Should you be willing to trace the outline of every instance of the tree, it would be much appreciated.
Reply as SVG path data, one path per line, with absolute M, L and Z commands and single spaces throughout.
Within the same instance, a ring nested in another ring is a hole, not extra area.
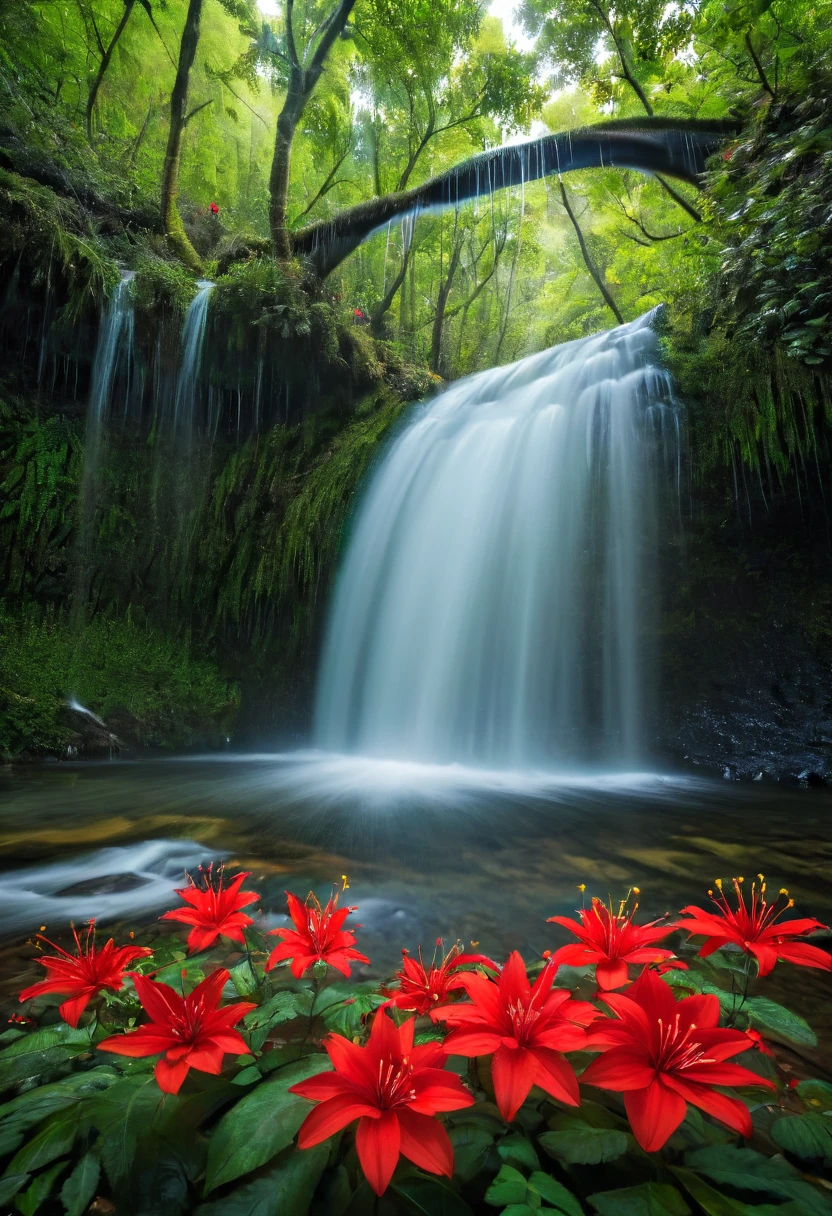
M 285 98 L 277 120 L 274 152 L 269 182 L 269 224 L 273 248 L 277 257 L 284 260 L 291 256 L 291 242 L 288 218 L 288 202 L 292 149 L 298 125 L 317 86 L 334 43 L 344 32 L 356 0 L 341 0 L 322 14 L 318 4 L 307 5 L 302 31 L 296 31 L 294 25 L 294 0 L 284 0 L 284 48 L 274 47 L 273 56 L 279 66 L 278 75 L 286 89 Z

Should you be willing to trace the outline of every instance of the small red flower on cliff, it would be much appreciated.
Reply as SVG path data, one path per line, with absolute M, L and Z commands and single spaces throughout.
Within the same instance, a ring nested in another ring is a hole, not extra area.
M 140 1000 L 151 1021 L 135 1030 L 108 1038 L 98 1045 L 100 1050 L 130 1057 L 162 1055 L 155 1067 L 155 1075 L 161 1091 L 174 1094 L 178 1092 L 190 1068 L 215 1075 L 221 1074 L 223 1056 L 229 1052 L 236 1055 L 250 1053 L 250 1048 L 233 1026 L 257 1006 L 251 1003 L 238 1003 L 219 1008 L 222 990 L 229 978 L 228 970 L 219 969 L 207 977 L 188 995 L 183 997 L 168 985 L 137 975 L 132 976 Z
M 281 937 L 281 944 L 272 951 L 266 965 L 266 970 L 271 970 L 279 962 L 291 959 L 291 972 L 298 979 L 317 962 L 323 961 L 348 977 L 352 961 L 370 963 L 366 956 L 353 948 L 356 940 L 354 934 L 342 928 L 347 917 L 357 909 L 350 907 L 338 908 L 339 892 L 330 897 L 325 906 L 313 895 L 308 896 L 305 903 L 292 893 L 287 892 L 289 913 L 294 924 L 295 929 L 281 928 L 270 931 L 270 935 Z
M 113 939 L 109 939 L 101 949 L 96 948 L 94 922 L 90 920 L 83 943 L 74 925 L 72 929 L 77 953 L 71 954 L 38 933 L 38 939 L 46 943 L 59 953 L 54 956 L 45 956 L 36 960 L 47 969 L 47 978 L 23 990 L 19 997 L 21 1002 L 46 993 L 55 993 L 69 997 L 59 1007 L 60 1015 L 70 1026 L 75 1027 L 89 1002 L 103 990 L 120 991 L 124 985 L 123 977 L 125 968 L 136 959 L 151 956 L 149 948 L 133 946 L 115 947 Z
M 633 923 L 638 903 L 627 909 L 628 899 L 622 900 L 617 913 L 593 897 L 590 907 L 579 910 L 580 922 L 561 916 L 548 918 L 549 922 L 563 926 L 578 938 L 580 944 L 569 944 L 558 949 L 552 956 L 552 962 L 557 965 L 585 966 L 595 964 L 597 985 L 602 990 L 610 990 L 622 987 L 629 981 L 628 964 L 642 964 L 662 962 L 673 957 L 673 951 L 655 948 L 654 944 L 667 936 L 671 931 L 672 926 L 654 921 L 641 925 Z M 639 890 L 635 887 L 632 892 L 637 896 Z
M 462 1003 L 431 1011 L 433 1020 L 442 1021 L 453 1029 L 441 1045 L 446 1053 L 471 1057 L 492 1055 L 492 1078 L 498 1107 L 506 1120 L 511 1121 L 535 1084 L 561 1102 L 577 1106 L 580 1100 L 576 1076 L 561 1052 L 584 1048 L 587 1037 L 583 1028 L 599 1015 L 591 1004 L 572 1000 L 567 990 L 551 990 L 557 968 L 549 962 L 531 987 L 521 955 L 514 951 L 496 981 L 474 973 L 460 973 L 461 983 L 472 1003 Z
M 201 886 L 188 874 L 189 886 L 175 891 L 188 906 L 166 912 L 159 919 L 177 921 L 193 926 L 187 941 L 189 953 L 193 953 L 207 948 L 220 936 L 245 945 L 244 927 L 253 923 L 251 917 L 240 910 L 259 900 L 259 894 L 239 890 L 250 872 L 238 873 L 228 885 L 224 885 L 224 867 L 220 865 L 215 875 L 211 865 L 205 870 L 200 866 Z
M 428 967 L 424 963 L 420 948 L 418 959 L 413 958 L 407 950 L 402 949 L 402 967 L 396 974 L 400 984 L 397 989 L 385 990 L 385 995 L 390 998 L 389 1003 L 402 1010 L 423 1015 L 447 1003 L 453 993 L 463 989 L 462 977 L 459 969 L 468 965 L 479 965 L 498 974 L 499 966 L 482 954 L 464 954 L 457 942 L 437 964 L 436 953 Z M 438 939 L 436 945 L 437 949 L 442 949 L 442 940 Z
M 769 974 L 779 959 L 808 967 L 832 970 L 832 956 L 826 951 L 807 943 L 794 940 L 826 926 L 812 918 L 780 920 L 783 912 L 795 906 L 786 889 L 781 889 L 776 900 L 770 904 L 766 899 L 766 884 L 762 875 L 758 875 L 759 886 L 752 882 L 750 900 L 746 901 L 741 878 L 732 879 L 737 906 L 734 910 L 729 904 L 720 879 L 716 881 L 718 895 L 709 892 L 716 909 L 713 913 L 691 905 L 681 910 L 681 915 L 686 918 L 675 923 L 673 927 L 685 930 L 692 936 L 705 936 L 707 940 L 698 952 L 700 957 L 706 957 L 726 944 L 733 944 L 757 960 L 760 977 Z M 781 895 L 786 901 L 780 904 Z
M 323 1042 L 335 1070 L 312 1077 L 291 1087 L 290 1091 L 319 1103 L 300 1127 L 298 1142 L 300 1149 L 314 1147 L 358 1118 L 356 1146 L 361 1166 L 373 1190 L 380 1195 L 386 1190 L 401 1154 L 425 1171 L 450 1177 L 453 1172 L 453 1149 L 446 1129 L 432 1117 L 438 1112 L 459 1110 L 474 1104 L 474 1098 L 457 1076 L 444 1070 L 444 1055 L 438 1042 L 413 1047 L 414 1018 L 397 1027 L 384 1010 L 378 1012 L 373 1022 L 368 1044 L 363 1048 L 338 1035 L 330 1034 Z
M 670 988 L 657 975 L 646 968 L 626 994 L 611 993 L 601 998 L 618 1017 L 594 1024 L 587 1040 L 588 1049 L 599 1048 L 605 1053 L 592 1061 L 581 1077 L 581 1082 L 622 1094 L 628 1118 L 637 1142 L 648 1152 L 658 1151 L 684 1119 L 688 1103 L 701 1109 L 744 1137 L 752 1132 L 751 1115 L 743 1102 L 720 1092 L 714 1086 L 757 1086 L 773 1089 L 774 1084 L 727 1060 L 753 1046 L 752 1040 L 741 1031 L 718 1027 L 720 1008 L 717 996 L 690 996 L 677 1002 Z

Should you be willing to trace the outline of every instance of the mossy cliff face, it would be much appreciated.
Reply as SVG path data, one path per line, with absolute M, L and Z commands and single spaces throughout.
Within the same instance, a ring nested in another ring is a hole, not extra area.
M 428 393 L 436 378 L 404 365 L 389 346 L 375 342 L 333 291 L 325 294 L 303 280 L 301 268 L 258 258 L 233 265 L 214 290 L 204 348 L 202 380 L 211 383 L 210 397 L 200 396 L 192 430 L 185 436 L 171 426 L 184 316 L 198 288 L 193 277 L 146 245 L 132 259 L 133 348 L 116 374 L 111 408 L 90 492 L 87 414 L 99 288 L 84 287 L 72 330 L 67 303 L 78 289 L 76 263 L 42 262 L 33 243 L 5 299 L 5 346 L 14 353 L 0 387 L 0 535 L 4 552 L 0 581 L 0 756 L 104 754 L 121 747 L 214 748 L 244 736 L 286 737 L 306 723 L 323 607 L 348 513 L 363 475 L 408 401 Z M 112 248 L 96 244 L 109 288 L 119 279 Z M 107 722 L 115 739 L 66 706 L 77 701 Z M 13 322 L 23 305 L 29 318 L 28 337 Z

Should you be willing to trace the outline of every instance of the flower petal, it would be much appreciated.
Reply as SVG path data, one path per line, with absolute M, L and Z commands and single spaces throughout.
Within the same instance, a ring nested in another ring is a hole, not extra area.
M 405 1108 L 397 1112 L 400 1132 L 400 1151 L 408 1159 L 420 1168 L 431 1173 L 452 1177 L 453 1172 L 453 1148 L 446 1129 L 437 1120 Z
M 624 1095 L 624 1104 L 633 1133 L 640 1146 L 647 1152 L 654 1152 L 659 1150 L 682 1122 L 686 1112 L 685 1100 L 681 1095 L 665 1085 L 662 1079 L 657 1078 L 644 1089 L 627 1091 Z
M 379 1109 L 352 1094 L 344 1094 L 324 1101 L 314 1108 L 306 1118 L 300 1129 L 298 1136 L 298 1146 L 302 1149 L 313 1147 L 327 1139 L 358 1118 L 367 1117 L 374 1119 L 379 1117 Z
M 536 1057 L 527 1049 L 520 1047 L 514 1050 L 501 1046 L 492 1056 L 492 1077 L 497 1105 L 504 1118 L 509 1122 L 513 1120 L 518 1110 L 527 1097 L 535 1080 L 537 1069 Z
M 536 1061 L 535 1084 L 556 1099 L 568 1105 L 580 1106 L 580 1096 L 577 1079 L 573 1070 L 567 1061 L 560 1053 L 543 1048 L 536 1047 L 528 1049 Z
M 189 1070 L 189 1064 L 184 1060 L 172 1064 L 163 1058 L 158 1061 L 155 1068 L 155 1076 L 160 1089 L 165 1093 L 177 1094 Z
M 625 1047 L 613 1047 L 591 1062 L 581 1076 L 580 1082 L 616 1092 L 639 1090 L 648 1087 L 655 1075 L 655 1068 L 650 1064 L 647 1052 Z
M 356 1148 L 362 1169 L 372 1189 L 380 1196 L 386 1190 L 397 1164 L 400 1153 L 401 1134 L 398 1116 L 393 1111 L 384 1111 L 376 1118 L 364 1118 L 360 1120 L 356 1136 Z

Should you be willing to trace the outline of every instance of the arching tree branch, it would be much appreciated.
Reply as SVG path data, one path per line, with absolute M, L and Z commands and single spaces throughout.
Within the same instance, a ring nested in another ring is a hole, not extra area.
M 633 169 L 654 175 L 665 174 L 698 186 L 708 158 L 738 127 L 734 123 L 647 118 L 623 120 L 546 136 L 523 143 L 498 148 L 469 159 L 414 188 L 363 202 L 325 221 L 318 222 L 291 234 L 291 250 L 294 256 L 307 258 L 322 278 L 329 274 L 367 237 L 392 220 L 422 211 L 444 209 L 509 187 L 578 169 L 612 167 Z

